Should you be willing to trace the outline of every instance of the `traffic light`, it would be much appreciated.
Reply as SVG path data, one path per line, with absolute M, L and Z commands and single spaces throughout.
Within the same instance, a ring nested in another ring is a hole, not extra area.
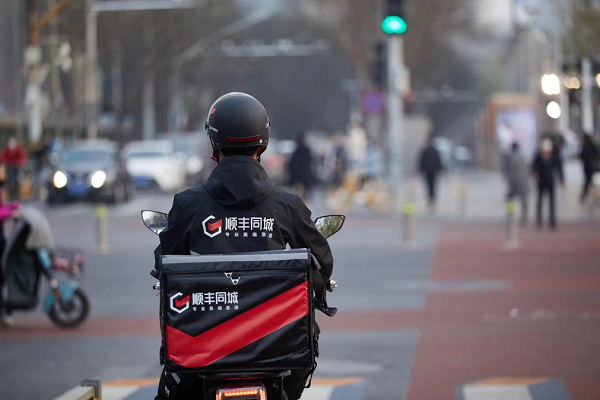
M 385 89 L 387 81 L 387 56 L 386 45 L 385 41 L 377 41 L 373 47 L 373 52 L 371 66 L 371 77 L 372 81 L 377 88 L 381 89 Z
M 404 9 L 404 0 L 385 0 L 385 9 L 384 19 L 382 23 L 382 28 L 385 33 L 390 34 L 396 34 L 400 35 L 406 32 L 408 27 L 405 20 Z

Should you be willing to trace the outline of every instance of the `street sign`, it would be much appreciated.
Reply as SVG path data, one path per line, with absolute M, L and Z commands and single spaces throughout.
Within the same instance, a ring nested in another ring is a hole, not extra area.
M 378 91 L 368 91 L 363 94 L 362 99 L 362 106 L 363 110 L 366 114 L 375 115 L 381 114 L 385 106 L 385 101 L 383 95 Z

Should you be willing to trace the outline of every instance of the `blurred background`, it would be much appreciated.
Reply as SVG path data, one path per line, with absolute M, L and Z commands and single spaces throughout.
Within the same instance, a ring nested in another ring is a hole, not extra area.
M 597 399 L 600 392 L 600 227 L 599 158 L 600 120 L 600 0 L 1 0 L 0 5 L 0 149 L 4 246 L 0 341 L 0 398 L 55 398 L 88 377 L 104 381 L 104 399 L 152 399 L 159 374 L 157 300 L 150 275 L 157 238 L 144 228 L 138 215 L 143 208 L 168 212 L 175 192 L 203 183 L 215 166 L 203 123 L 213 101 L 229 91 L 247 92 L 262 102 L 270 115 L 272 139 L 261 161 L 274 182 L 300 194 L 316 215 L 347 213 L 346 227 L 331 240 L 339 289 L 329 299 L 341 311 L 335 319 L 322 320 L 322 352 L 314 386 L 304 397 L 318 399 L 488 399 L 485 393 L 534 400 L 541 393 L 552 393 L 552 399 Z M 90 315 L 77 329 L 60 329 L 45 317 L 44 295 L 48 285 L 33 269 L 23 275 L 22 258 L 10 256 L 21 234 L 19 221 L 40 221 L 54 239 L 42 246 L 52 256 L 51 271 L 82 289 Z M 26 306 L 10 306 L 16 295 L 24 296 Z

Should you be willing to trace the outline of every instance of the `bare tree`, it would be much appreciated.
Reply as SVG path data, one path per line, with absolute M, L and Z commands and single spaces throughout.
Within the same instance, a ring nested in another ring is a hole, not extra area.
M 569 15 L 568 23 L 567 36 L 565 42 L 565 52 L 579 56 L 592 56 L 600 54 L 600 5 L 596 2 L 589 0 L 572 0 L 569 2 L 568 17 Z

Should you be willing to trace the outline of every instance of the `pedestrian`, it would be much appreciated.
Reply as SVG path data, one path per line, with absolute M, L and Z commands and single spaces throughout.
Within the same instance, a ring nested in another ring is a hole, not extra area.
M 334 147 L 332 152 L 331 165 L 331 182 L 334 189 L 336 189 L 342 185 L 346 173 L 347 165 L 347 157 L 344 142 L 343 134 L 337 132 L 334 136 L 333 141 Z
M 310 148 L 307 146 L 305 136 L 301 135 L 297 141 L 297 145 L 295 150 L 292 155 L 288 166 L 290 183 L 294 192 L 302 198 L 306 203 L 309 197 L 310 190 L 314 180 L 312 169 L 312 156 Z
M 355 182 L 360 182 L 365 172 L 367 150 L 368 148 L 368 139 L 365 131 L 362 126 L 358 117 L 355 117 L 350 127 L 346 140 L 346 151 L 347 159 L 349 163 L 348 174 L 351 175 Z
M 520 151 L 518 143 L 514 142 L 511 147 L 511 151 L 507 160 L 508 201 L 518 198 L 521 204 L 521 217 L 520 219 L 521 225 L 526 225 L 528 218 L 529 172 L 528 171 L 527 164 Z
M 436 198 L 437 180 L 438 175 L 444 169 L 439 152 L 433 145 L 434 137 L 432 133 L 428 139 L 426 146 L 422 150 L 420 154 L 418 168 L 424 179 L 426 185 L 428 198 L 428 204 L 430 213 L 433 213 L 435 209 Z
M 8 197 L 12 200 L 19 200 L 20 196 L 20 178 L 19 176 L 21 168 L 27 163 L 27 153 L 15 137 L 11 137 L 9 140 L 7 145 L 0 155 L 0 160 L 6 169 Z
M 551 131 L 547 132 L 545 136 L 549 138 L 552 142 L 553 149 L 552 152 L 552 156 L 554 160 L 554 174 L 558 179 L 560 184 L 564 186 L 565 182 L 565 178 L 563 164 L 562 153 L 562 149 L 565 144 L 565 140 L 561 133 Z
M 537 184 L 538 191 L 537 196 L 537 212 L 536 223 L 538 228 L 542 228 L 542 205 L 544 197 L 548 196 L 549 204 L 549 224 L 552 230 L 556 229 L 555 200 L 555 175 L 560 167 L 557 163 L 557 159 L 553 154 L 553 144 L 551 139 L 546 138 L 541 141 L 538 152 L 535 157 L 532 167 L 532 171 Z
M 593 186 L 593 178 L 594 174 L 600 171 L 600 159 L 598 149 L 591 134 L 585 133 L 583 139 L 582 149 L 580 155 L 584 172 L 584 182 L 580 198 L 582 203 L 583 203 Z

